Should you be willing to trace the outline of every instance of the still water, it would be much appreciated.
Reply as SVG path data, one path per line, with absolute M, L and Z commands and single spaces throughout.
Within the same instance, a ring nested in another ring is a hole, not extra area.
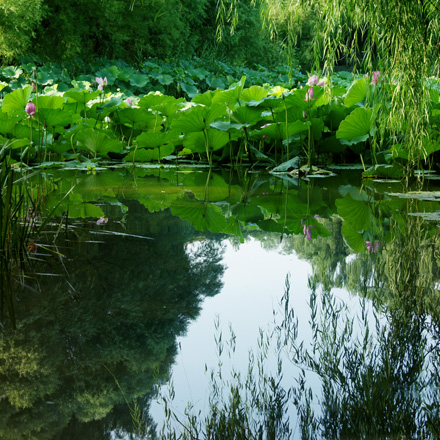
M 17 330 L 10 330 L 5 316 L 0 347 L 0 439 L 98 439 L 139 438 L 136 422 L 143 415 L 144 435 L 169 422 L 169 429 L 185 432 L 179 422 L 187 424 L 188 411 L 202 421 L 229 401 L 229 391 L 234 382 L 246 397 L 240 404 L 248 410 L 256 431 L 279 406 L 274 431 L 267 430 L 266 438 L 439 438 L 439 327 L 440 319 L 439 280 L 440 236 L 438 228 L 440 194 L 434 179 L 409 189 L 399 182 L 362 182 L 359 170 L 336 170 L 332 178 L 303 180 L 287 175 L 195 169 L 123 168 L 85 172 L 80 170 L 44 171 L 32 180 L 31 191 L 44 190 L 45 197 L 37 216 L 55 208 L 55 218 L 35 245 L 32 271 L 14 294 Z M 167 421 L 165 406 L 178 416 Z

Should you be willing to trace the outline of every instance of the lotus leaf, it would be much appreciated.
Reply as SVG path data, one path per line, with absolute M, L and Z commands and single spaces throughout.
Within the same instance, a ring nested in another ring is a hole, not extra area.
M 346 107 L 350 107 L 363 101 L 366 97 L 369 84 L 370 80 L 367 76 L 352 83 L 346 95 L 344 100 L 344 104 Z
M 174 153 L 175 148 L 173 144 L 171 143 L 164 145 L 157 147 L 159 148 L 151 149 L 141 148 L 131 151 L 123 160 L 127 162 L 134 162 L 132 161 L 141 162 L 147 162 L 158 161 L 165 157 L 169 156 Z
M 341 142 L 351 145 L 367 140 L 370 134 L 374 129 L 374 124 L 372 120 L 372 110 L 364 107 L 356 109 L 345 118 L 341 123 L 336 133 L 336 137 L 341 140 Z
M 60 96 L 46 96 L 48 95 L 43 96 L 39 95 L 41 96 L 36 97 L 33 101 L 39 111 L 42 109 L 60 109 L 64 106 L 65 98 Z
M 349 193 L 344 198 L 336 200 L 336 205 L 338 209 L 338 213 L 346 222 L 350 224 L 352 228 L 356 231 L 362 231 L 368 229 L 371 222 L 372 215 L 370 206 L 368 202 L 353 199 Z
M 215 151 L 220 149 L 226 145 L 229 141 L 229 135 L 225 132 L 213 129 L 208 129 L 203 132 L 194 132 L 189 134 L 185 139 L 183 143 L 185 147 L 190 149 L 192 152 L 201 153 L 206 153 L 208 149 L 208 151 Z
M 78 147 L 82 148 L 92 153 L 96 157 L 97 155 L 101 155 L 108 156 L 108 152 L 113 152 L 117 153 L 122 149 L 122 145 L 120 141 L 116 139 L 111 138 L 106 134 L 102 132 L 92 128 L 88 128 L 80 131 L 76 134 L 75 139 L 77 142 Z
M 210 231 L 214 233 L 219 232 L 217 233 L 224 232 L 227 225 L 226 219 L 220 207 L 193 199 L 192 199 L 187 196 L 179 200 L 174 201 L 171 206 L 171 210 L 172 214 L 186 220 L 198 231 Z
M 76 102 L 80 103 L 85 104 L 90 101 L 97 98 L 100 94 L 100 92 L 96 91 L 90 91 L 84 90 L 80 91 L 74 90 L 71 89 L 64 93 L 64 96 L 69 98 Z
M 32 88 L 33 87 L 29 86 L 21 89 L 17 89 L 10 93 L 5 96 L 3 100 L 2 111 L 9 113 L 22 110 L 24 111 L 25 107 L 29 101 L 32 92 Z

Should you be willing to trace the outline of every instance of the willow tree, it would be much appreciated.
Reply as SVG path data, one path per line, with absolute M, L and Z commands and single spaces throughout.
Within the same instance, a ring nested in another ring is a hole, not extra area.
M 284 40 L 288 49 L 294 45 L 300 35 L 304 19 L 315 19 L 314 48 L 316 69 L 330 75 L 336 63 L 341 60 L 347 60 L 356 68 L 365 72 L 380 70 L 383 83 L 389 86 L 381 88 L 391 96 L 389 105 L 378 105 L 373 113 L 377 120 L 379 128 L 377 140 L 378 144 L 385 141 L 400 144 L 408 158 L 410 168 L 420 164 L 425 152 L 437 148 L 432 145 L 433 132 L 429 122 L 429 109 L 433 102 L 438 103 L 438 96 L 433 99 L 427 86 L 427 79 L 438 71 L 440 20 L 440 2 L 435 0 L 252 0 L 254 6 L 260 8 L 263 20 L 275 38 L 281 31 L 285 33 Z M 232 32 L 237 21 L 234 11 L 238 2 L 247 0 L 218 0 L 218 23 L 220 30 L 228 19 L 232 22 Z

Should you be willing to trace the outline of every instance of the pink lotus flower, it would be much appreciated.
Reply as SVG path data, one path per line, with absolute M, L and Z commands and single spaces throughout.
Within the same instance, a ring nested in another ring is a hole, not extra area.
M 36 106 L 31 102 L 30 102 L 26 105 L 25 109 L 26 113 L 30 116 L 28 117 L 33 117 L 36 113 Z
M 306 101 L 314 100 L 314 91 L 313 87 L 310 87 L 307 91 L 305 99 L 302 100 Z
M 133 103 L 130 98 L 128 98 L 123 101 L 131 107 L 133 104 Z
M 377 84 L 379 83 L 379 79 L 381 75 L 381 72 L 379 71 L 373 71 L 372 74 L 372 79 L 370 83 L 370 85 Z M 368 78 L 369 78 L 369 74 L 368 73 L 364 76 Z
M 367 250 L 369 253 L 372 252 L 374 253 L 378 251 L 379 247 L 380 246 L 384 243 L 380 241 L 375 242 L 365 241 Z
M 108 223 L 108 218 L 106 217 L 103 217 L 99 218 L 96 222 L 97 225 L 105 224 Z
M 307 85 L 312 86 L 316 85 L 317 86 L 324 86 L 325 83 L 324 82 L 319 80 L 319 76 L 317 75 L 313 75 L 308 79 L 307 84 Z
M 96 77 L 96 80 L 99 86 L 98 85 L 98 90 L 103 91 L 103 88 L 108 85 L 107 79 L 105 76 L 104 79 L 100 77 Z
M 307 240 L 310 241 L 312 237 L 312 228 L 316 228 L 315 227 L 314 225 L 303 225 L 303 232 L 305 235 Z

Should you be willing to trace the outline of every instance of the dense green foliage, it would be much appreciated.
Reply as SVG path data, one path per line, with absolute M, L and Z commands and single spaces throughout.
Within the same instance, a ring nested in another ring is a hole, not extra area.
M 392 2 L 385 0 L 379 0 L 372 2 L 368 0 L 255 0 L 254 4 L 261 10 L 268 27 L 272 29 L 282 28 L 287 34 L 290 48 L 297 38 L 303 28 L 301 24 L 304 17 L 312 12 L 316 25 L 314 32 L 315 65 L 318 70 L 322 69 L 327 73 L 331 73 L 338 62 L 344 60 L 365 71 L 381 70 L 383 76 L 396 84 L 388 105 L 380 106 L 377 111 L 379 129 L 374 141 L 379 148 L 391 138 L 394 142 L 402 145 L 408 157 L 407 167 L 412 168 L 419 165 L 424 153 L 424 140 L 433 136 L 429 112 L 431 107 L 430 93 L 425 80 L 438 70 L 440 19 L 438 2 L 430 0 L 411 1 L 403 0 Z M 225 16 L 223 11 L 229 9 L 236 10 L 239 0 L 221 0 L 220 23 Z M 232 12 L 228 18 L 233 25 L 240 21 L 230 19 L 235 16 Z M 400 137 L 403 130 L 406 136 Z
M 133 64 L 152 57 L 163 58 L 201 56 L 247 64 L 262 63 L 280 64 L 284 59 L 277 58 L 276 44 L 271 42 L 262 26 L 259 12 L 246 1 L 240 6 L 238 12 L 240 23 L 232 35 L 229 31 L 222 42 L 217 42 L 215 0 L 105 0 L 83 0 L 72 2 L 57 0 L 29 0 L 18 2 L 1 0 L 0 5 L 0 61 L 8 62 L 30 53 L 36 54 L 44 61 L 70 60 L 74 58 L 90 59 L 94 57 L 121 58 Z
M 73 76 L 80 66 L 69 63 L 42 66 L 29 62 L 20 67 L 10 66 L 0 69 L 0 87 L 5 91 L 0 110 L 0 134 L 4 152 L 12 162 L 46 166 L 51 162 L 92 163 L 110 159 L 135 163 L 176 160 L 178 156 L 215 163 L 262 165 L 284 173 L 297 169 L 304 163 L 310 173 L 312 166 L 360 159 L 364 164 L 375 165 L 364 176 L 398 178 L 405 176 L 404 165 L 412 163 L 412 157 L 404 145 L 409 131 L 383 130 L 380 116 L 389 110 L 398 85 L 375 70 L 371 77 L 339 72 L 329 78 L 307 77 L 288 67 L 268 71 L 259 65 L 259 70 L 239 69 L 220 62 L 209 64 L 214 70 L 207 70 L 200 59 L 176 63 L 146 61 L 137 69 L 121 61 L 87 66 L 90 70 Z M 438 80 L 433 77 L 428 81 L 430 105 L 430 135 L 421 139 L 420 161 L 431 161 L 433 154 L 440 149 L 438 119 L 440 107 Z M 375 140 L 379 132 L 382 137 L 379 149 Z

